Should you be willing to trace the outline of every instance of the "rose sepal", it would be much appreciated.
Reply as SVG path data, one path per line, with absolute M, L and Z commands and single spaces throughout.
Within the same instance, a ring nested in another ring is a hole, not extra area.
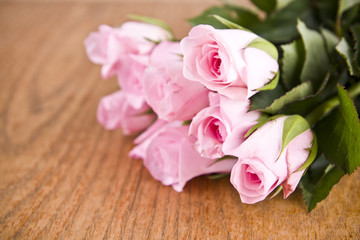
M 279 81 L 280 71 L 277 71 L 274 77 L 275 78 L 269 79 L 269 83 L 268 83 L 262 87 L 254 90 L 259 91 L 270 90 L 275 89 Z
M 288 144 L 297 136 L 309 129 L 310 129 L 310 125 L 309 124 L 302 116 L 298 115 L 289 115 L 284 122 L 283 128 L 282 139 L 282 147 L 279 155 L 280 157 L 282 153 Z
M 278 59 L 278 52 L 276 47 L 271 43 L 263 38 L 259 37 L 257 37 L 248 44 L 247 48 L 251 47 L 256 48 L 260 50 L 264 51 L 270 55 L 273 59 L 277 61 Z
M 283 186 L 281 185 L 280 185 L 272 192 L 274 192 L 270 197 L 270 199 L 274 198 L 276 196 L 283 190 Z
M 216 14 L 212 15 L 210 15 L 219 21 L 221 23 L 227 27 L 231 29 L 238 29 L 246 31 L 251 32 L 251 31 L 237 24 L 222 17 L 218 15 L 214 15 Z
M 313 135 L 313 140 L 312 147 L 309 149 L 310 153 L 308 159 L 306 161 L 297 171 L 301 171 L 305 169 L 304 174 L 305 174 L 307 170 L 310 165 L 315 159 L 317 155 L 318 151 L 318 144 L 316 135 L 314 131 L 312 131 Z
M 252 133 L 261 127 L 268 122 L 282 116 L 285 116 L 283 115 L 277 115 L 269 117 L 264 114 L 261 114 L 261 115 L 258 120 L 258 123 L 253 126 L 253 127 L 248 130 L 248 131 L 244 136 L 245 138 L 249 137 Z

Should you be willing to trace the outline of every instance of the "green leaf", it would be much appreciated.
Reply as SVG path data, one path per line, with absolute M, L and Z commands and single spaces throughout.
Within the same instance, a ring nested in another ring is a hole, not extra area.
M 283 115 L 275 115 L 277 116 L 273 116 L 264 118 L 260 118 L 258 121 L 258 123 L 248 130 L 248 132 L 243 136 L 246 138 L 251 135 L 254 131 L 258 129 L 268 122 L 277 118 Z
M 283 190 L 283 186 L 281 185 L 280 185 L 276 188 L 275 192 L 271 195 L 270 199 L 275 197 L 276 196 Z
M 353 25 L 350 29 L 354 39 L 355 47 L 355 56 L 354 54 L 355 59 L 354 60 L 359 67 L 360 65 L 360 24 L 356 24 L 358 25 Z
M 313 90 L 311 82 L 305 82 L 287 92 L 279 98 L 274 100 L 271 105 L 263 109 L 259 109 L 260 111 L 271 114 L 274 114 L 284 107 L 286 105 L 299 100 L 303 99 L 309 95 L 313 94 Z
M 269 82 L 265 85 L 262 87 L 258 89 L 255 90 L 259 91 L 272 90 L 276 88 L 277 86 L 278 85 L 280 72 L 278 71 L 275 75 L 273 79 L 269 79 Z
M 304 118 L 299 115 L 291 115 L 286 118 L 284 122 L 283 128 L 282 139 L 282 148 L 279 155 L 280 156 L 288 144 L 297 136 L 309 129 L 310 129 L 310 127 L 308 123 Z
M 285 7 L 294 0 L 277 0 L 276 3 L 277 1 L 276 6 L 276 10 L 279 10 Z
M 360 164 L 360 125 L 358 117 L 358 113 L 357 113 L 353 102 L 347 91 L 338 85 L 338 96 L 340 100 L 340 111 L 343 115 L 345 122 L 349 129 L 349 138 L 350 146 L 346 146 L 349 148 L 348 155 L 348 171 L 351 175 Z
M 217 14 L 220 16 L 225 17 L 223 18 L 234 20 L 232 14 L 231 16 L 231 12 L 226 9 L 222 7 L 219 7 L 215 6 L 217 7 L 212 7 L 205 10 L 201 15 L 188 19 L 188 21 L 193 27 L 200 24 L 205 24 L 210 25 L 217 29 L 221 29 L 228 28 L 220 22 L 213 18 L 212 15 Z
M 318 101 L 317 104 L 313 105 L 311 112 L 305 117 L 311 125 L 313 125 L 320 121 L 324 117 L 336 107 L 339 106 L 340 102 L 339 98 L 337 96 L 332 96 L 335 94 L 338 92 L 338 85 L 342 83 L 346 82 L 344 78 L 349 77 L 346 69 L 343 69 L 341 74 L 328 80 L 326 85 L 323 90 L 316 94 L 314 100 Z M 357 98 L 360 93 L 360 82 L 358 82 L 349 87 L 348 91 L 350 98 Z M 326 100 L 320 103 L 320 99 Z M 333 86 L 336 89 L 333 92 Z M 329 98 L 331 96 L 333 97 Z M 299 107 L 301 106 L 296 106 Z
M 336 24 L 335 29 L 337 33 L 337 35 L 342 36 L 343 32 L 343 29 L 341 29 L 341 25 L 345 25 L 347 27 L 346 25 L 349 25 L 352 21 L 358 15 L 357 10 L 351 14 L 350 15 L 343 23 L 342 20 L 342 15 L 348 10 L 352 8 L 356 5 L 360 3 L 360 0 L 340 0 L 339 3 L 336 19 Z
M 339 5 L 338 12 L 338 16 L 340 16 L 346 11 L 357 4 L 359 4 L 360 2 L 360 0 L 340 0 Z
M 307 120 L 311 126 L 315 124 L 319 121 L 332 110 L 339 105 L 339 101 L 337 97 L 333 97 L 320 104 L 316 104 L 320 97 L 324 97 L 328 94 L 325 90 L 325 86 L 322 94 L 320 94 L 321 91 L 316 94 L 314 99 L 315 101 L 315 105 L 314 103 L 313 108 L 311 111 L 306 117 Z M 331 87 L 333 83 L 334 82 L 330 82 L 327 87 Z M 328 88 L 326 90 L 329 92 Z
M 337 17 L 338 1 L 340 0 L 317 0 L 316 2 L 316 6 L 315 13 L 318 18 L 319 24 L 322 27 L 333 30 L 335 27 L 336 15 Z
M 359 10 L 360 12 L 360 5 L 358 4 L 345 11 L 341 18 L 341 24 L 344 36 L 343 34 L 343 36 L 348 39 L 350 38 L 349 34 L 349 30 L 351 25 L 359 23 L 360 17 Z
M 152 18 L 144 16 L 132 14 L 128 15 L 129 18 L 134 20 L 143 22 L 158 26 L 164 29 L 170 33 L 172 37 L 173 39 L 174 37 L 174 35 L 172 30 L 169 25 L 167 25 L 164 21 L 154 18 Z
M 330 63 L 326 48 L 322 37 L 320 33 L 313 30 L 308 29 L 304 23 L 299 20 L 297 26 L 299 32 L 303 41 L 306 52 L 304 65 L 301 73 L 300 78 L 302 82 L 311 81 L 314 87 L 314 89 L 318 89 L 327 73 L 330 67 Z
M 249 48 L 250 47 L 256 48 L 262 50 L 267 53 L 274 59 L 277 61 L 278 59 L 278 53 L 277 49 L 273 44 L 262 38 L 258 37 L 257 37 L 249 43 L 247 47 Z
M 258 23 L 252 25 L 249 29 L 262 37 L 267 40 L 275 44 L 289 42 L 295 39 L 299 35 L 296 28 L 297 19 L 301 19 L 309 26 L 316 26 L 317 24 L 315 16 L 312 9 L 310 1 L 306 0 L 297 0 L 289 3 L 283 8 L 276 11 L 271 14 L 271 16 Z
M 345 39 L 346 38 L 342 38 L 340 42 L 336 45 L 336 49 L 341 56 L 343 57 L 347 64 L 349 71 L 352 76 L 359 76 L 359 66 L 357 65 L 353 51 L 350 46 Z
M 318 137 L 319 145 L 320 148 L 324 153 L 328 160 L 344 170 L 344 172 L 350 174 L 360 165 L 360 125 L 357 112 L 350 97 L 344 89 L 339 86 L 338 89 L 339 107 L 333 111 L 316 125 L 315 130 Z
M 216 15 L 223 17 L 223 18 L 242 26 L 247 27 L 259 22 L 259 19 L 257 15 L 249 10 L 233 5 L 226 4 L 220 7 L 219 6 L 211 7 L 207 9 L 200 15 L 193 18 L 188 19 L 188 22 L 193 26 L 201 24 L 207 24 L 212 26 L 217 29 L 222 29 L 227 27 L 216 19 L 211 16 Z
M 331 164 L 327 161 L 325 156 L 322 153 L 309 167 L 308 169 L 303 176 L 299 184 L 299 185 L 302 189 L 304 199 L 308 207 L 310 203 L 314 189 L 314 188 L 326 172 L 325 172 Z
M 315 108 L 319 103 L 319 97 L 318 95 L 312 96 L 314 95 L 305 98 L 305 99 L 298 101 L 296 101 L 294 102 L 284 106 L 279 112 L 280 114 L 284 114 L 288 115 L 297 114 L 304 116 L 305 116 Z
M 327 106 L 323 106 L 323 103 L 325 101 L 336 94 L 337 94 L 337 85 L 344 82 L 348 77 L 347 71 L 345 70 L 340 73 L 336 72 L 337 67 L 332 67 L 323 80 L 321 85 L 315 93 L 308 96 L 304 99 L 287 105 L 282 109 L 281 109 L 280 113 L 289 115 L 293 114 L 297 114 L 305 116 L 313 112 L 317 108 L 323 108 L 324 112 L 328 110 L 326 109 L 330 106 L 326 103 Z M 308 115 L 307 119 L 311 126 L 315 122 L 308 119 Z M 320 120 L 315 115 L 314 117 L 316 122 Z
M 264 109 L 265 108 L 271 104 L 274 100 L 282 96 L 285 92 L 281 84 L 277 84 L 276 88 L 275 88 L 271 90 L 264 90 L 257 93 L 251 97 L 250 98 L 250 110 Z
M 322 28 L 321 31 L 321 33 L 325 41 L 326 45 L 327 52 L 330 54 L 334 51 L 335 46 L 339 43 L 340 40 L 337 35 L 336 35 L 332 32 L 324 28 Z
M 224 6 L 224 8 L 235 13 L 235 14 L 236 15 L 232 14 L 233 18 L 233 21 L 239 25 L 244 27 L 247 28 L 252 25 L 259 22 L 260 20 L 257 14 L 249 10 L 237 5 L 226 3 Z
M 317 203 L 321 201 L 327 197 L 331 190 L 334 185 L 338 183 L 341 178 L 344 174 L 341 170 L 335 167 L 330 165 L 325 171 L 324 175 L 320 178 L 319 182 L 315 184 L 311 182 L 308 176 L 306 175 L 302 178 L 299 184 L 303 192 L 303 196 L 307 206 L 309 212 L 313 210 L 316 207 Z
M 322 154 L 318 154 L 319 156 L 319 158 L 318 156 L 309 167 L 306 173 L 305 174 L 306 176 L 310 181 L 313 185 L 316 185 L 324 174 L 325 174 L 325 171 L 331 163 L 326 159 L 325 155 L 321 153 Z
M 303 43 L 301 39 L 299 39 L 289 44 L 281 45 L 281 48 L 283 52 L 283 57 L 280 62 L 281 64 L 282 73 L 281 78 L 282 82 L 287 89 L 291 89 L 301 83 L 299 78 L 304 63 L 305 57 L 305 51 Z
M 312 205 L 312 203 L 311 202 L 314 189 L 314 187 L 309 181 L 306 177 L 306 175 L 302 177 L 299 183 L 299 187 L 303 190 L 302 191 L 303 198 L 308 208 L 308 210 L 310 213 L 312 209 L 313 210 L 314 207 L 313 206 L 310 210 L 310 205 Z
M 318 147 L 317 138 L 315 132 L 313 132 L 313 138 L 312 147 L 309 149 L 310 153 L 307 160 L 297 171 L 301 171 L 308 168 L 312 162 L 313 162 L 317 155 L 318 151 Z
M 277 1 L 275 0 L 251 0 L 251 2 L 255 4 L 258 8 L 267 13 L 268 15 L 275 10 L 276 4 Z
M 213 17 L 221 23 L 227 27 L 231 29 L 241 29 L 239 30 L 249 31 L 249 30 L 237 24 L 222 17 L 218 15 L 212 15 L 212 17 Z
M 326 198 L 330 192 L 333 186 L 339 182 L 341 178 L 344 174 L 341 170 L 333 166 L 330 166 L 329 168 L 325 170 L 325 175 L 320 179 L 319 183 L 315 186 L 311 200 L 309 208 L 309 212 L 310 211 L 315 208 L 316 204 Z

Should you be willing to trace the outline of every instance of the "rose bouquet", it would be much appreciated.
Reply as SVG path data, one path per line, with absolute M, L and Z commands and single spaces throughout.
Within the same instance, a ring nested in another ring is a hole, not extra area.
M 101 74 L 104 79 L 116 76 L 120 90 L 101 99 L 97 111 L 97 120 L 107 129 L 121 128 L 124 134 L 139 134 L 134 141 L 135 146 L 128 155 L 132 158 L 142 159 L 144 164 L 154 178 L 180 192 L 188 181 L 197 176 L 208 174 L 213 178 L 230 176 L 230 182 L 238 192 L 242 202 L 250 204 L 264 200 L 269 194 L 273 196 L 282 191 L 285 199 L 300 185 L 309 211 L 328 195 L 331 189 L 343 175 L 353 173 L 360 164 L 360 127 L 358 115 L 360 87 L 360 1 L 348 0 L 313 1 L 307 0 L 277 0 L 265 1 L 251 0 L 259 9 L 261 17 L 251 11 L 235 5 L 227 4 L 210 8 L 200 15 L 189 20 L 193 28 L 182 40 L 175 40 L 169 27 L 161 20 L 133 15 L 129 16 L 135 21 L 130 21 L 117 28 L 104 25 L 87 37 L 85 43 L 86 52 L 92 62 L 102 65 Z

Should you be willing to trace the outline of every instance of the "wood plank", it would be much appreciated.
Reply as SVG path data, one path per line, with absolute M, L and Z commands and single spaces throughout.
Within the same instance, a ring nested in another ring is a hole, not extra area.
M 98 99 L 118 89 L 115 80 L 102 81 L 99 73 L 100 67 L 90 63 L 86 57 L 83 45 L 84 38 L 100 24 L 119 25 L 126 20 L 126 15 L 131 13 L 157 17 L 166 21 L 174 30 L 178 38 L 185 36 L 190 28 L 184 20 L 199 13 L 214 2 L 139 1 L 77 2 L 16 1 L 0 1 L 0 8 L 0 234 L 0 239 L 79 239 L 86 238 L 101 239 L 260 239 L 265 238 L 284 239 L 351 239 L 360 237 L 360 208 L 359 171 L 342 179 L 327 198 L 311 214 L 307 213 L 299 190 L 283 201 L 280 196 L 254 205 L 242 204 L 237 193 L 227 179 L 210 180 L 205 177 L 196 178 L 188 184 L 182 193 L 178 193 L 154 180 L 140 161 L 129 159 L 126 154 L 133 148 L 132 137 L 124 137 L 120 131 L 106 131 L 96 122 L 95 115 Z

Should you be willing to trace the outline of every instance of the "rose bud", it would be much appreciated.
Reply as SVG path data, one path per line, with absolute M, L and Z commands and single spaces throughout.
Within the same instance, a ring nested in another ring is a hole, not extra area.
M 186 182 L 195 177 L 206 174 L 215 173 L 226 173 L 230 172 L 236 160 L 237 159 L 227 159 L 214 163 L 215 160 L 201 157 L 197 151 L 192 147 L 195 141 L 193 137 L 188 136 L 188 126 L 182 126 L 181 123 L 176 126 L 175 122 L 172 122 L 167 125 L 160 124 L 156 127 L 159 131 L 152 131 L 155 129 L 149 129 L 152 133 L 150 137 L 146 130 L 145 132 L 146 138 L 137 146 L 131 152 L 130 156 L 135 157 L 143 156 L 143 160 L 144 164 L 154 178 L 160 181 L 165 185 L 171 185 L 176 191 L 181 192 L 185 186 Z
M 143 130 L 151 124 L 155 117 L 155 115 L 151 113 L 147 113 L 150 109 L 148 105 L 144 103 L 138 108 L 133 106 L 131 102 L 128 101 L 128 97 L 126 95 L 123 91 L 119 91 L 104 97 L 100 101 L 97 110 L 97 118 L 99 123 L 103 125 L 104 128 L 110 130 L 115 129 L 120 127 L 125 135 L 127 135 L 139 132 Z
M 249 101 L 236 101 L 220 95 L 216 93 L 209 92 L 210 106 L 200 111 L 193 119 L 190 125 L 189 134 L 195 136 L 197 139 L 195 146 L 198 151 L 203 157 L 214 158 L 221 158 L 226 154 L 228 155 L 244 141 L 244 136 L 250 128 L 256 124 L 259 117 L 260 113 L 256 111 L 252 111 L 248 112 L 249 108 Z
M 306 120 L 296 114 L 292 116 L 286 116 L 278 117 L 265 123 L 264 125 L 257 129 L 235 150 L 235 155 L 239 159 L 233 168 L 231 174 L 231 182 L 240 194 L 241 202 L 251 204 L 264 200 L 275 188 L 281 185 L 283 189 L 284 198 L 287 198 L 296 188 L 305 170 L 301 168 L 309 158 L 313 146 L 314 136 Z
M 184 56 L 184 76 L 191 80 L 200 82 L 209 89 L 233 99 L 242 100 L 248 99 L 260 89 L 272 81 L 276 76 L 278 71 L 277 54 L 276 48 L 270 43 L 254 34 L 246 30 L 234 29 L 216 29 L 208 25 L 199 25 L 192 28 L 188 36 L 181 40 L 181 45 Z M 270 54 L 263 49 L 269 49 Z
M 145 98 L 147 102 L 152 108 L 159 118 L 169 121 L 180 120 L 189 120 L 202 109 L 208 105 L 208 94 L 209 90 L 205 88 L 202 84 L 184 78 L 183 73 L 183 63 L 181 53 L 180 44 L 176 42 L 163 41 L 154 49 L 150 57 L 150 67 L 145 71 L 144 80 Z
M 126 22 L 119 28 L 115 28 L 105 25 L 101 25 L 98 32 L 93 32 L 85 39 L 84 43 L 88 57 L 94 63 L 102 65 L 101 74 L 104 79 L 110 78 L 116 74 L 119 66 L 122 62 L 127 60 L 126 54 L 145 55 L 149 55 L 156 44 L 154 42 L 170 39 L 171 37 L 169 32 L 157 26 L 145 23 L 137 22 Z

